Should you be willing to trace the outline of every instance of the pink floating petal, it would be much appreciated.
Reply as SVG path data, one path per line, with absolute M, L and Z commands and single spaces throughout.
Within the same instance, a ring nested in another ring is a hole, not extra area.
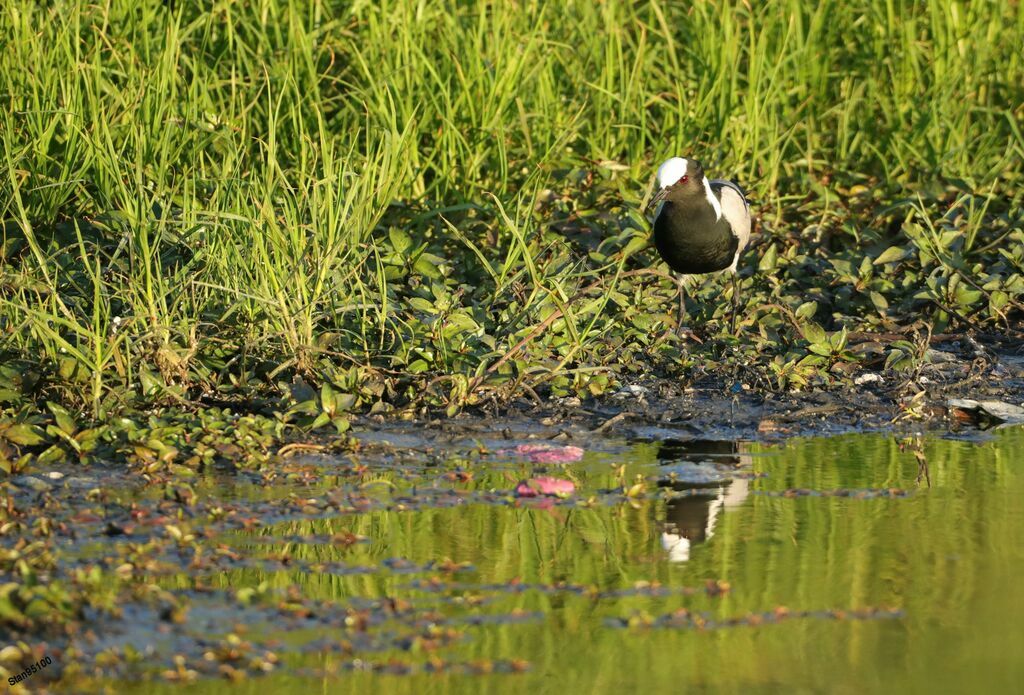
M 519 445 L 512 449 L 501 450 L 499 453 L 516 455 L 525 457 L 534 463 L 562 463 L 575 461 L 581 459 L 584 453 L 583 448 L 572 446 L 562 446 L 536 443 Z
M 540 495 L 560 497 L 564 498 L 572 495 L 576 489 L 573 481 L 543 476 L 528 480 L 520 481 L 514 491 L 516 497 L 536 497 Z
M 541 494 L 565 497 L 572 495 L 576 489 L 573 481 L 544 476 L 535 478 L 531 481 L 536 488 Z

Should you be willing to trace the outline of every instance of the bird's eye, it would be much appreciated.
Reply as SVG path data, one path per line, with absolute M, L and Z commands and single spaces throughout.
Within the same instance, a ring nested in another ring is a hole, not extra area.
M 679 180 L 678 182 L 681 183 L 686 183 L 688 180 L 688 175 L 683 175 Z

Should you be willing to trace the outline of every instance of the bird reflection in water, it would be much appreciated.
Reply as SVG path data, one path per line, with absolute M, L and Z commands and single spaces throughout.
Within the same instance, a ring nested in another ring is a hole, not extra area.
M 661 538 L 662 545 L 672 563 L 689 561 L 692 547 L 713 537 L 719 515 L 724 511 L 740 506 L 749 495 L 749 480 L 745 478 L 728 478 L 727 474 L 720 479 L 710 476 L 704 481 L 698 474 L 694 480 L 662 479 L 658 485 L 680 491 L 692 491 L 686 496 L 668 500 L 666 504 L 666 515 Z M 694 440 L 684 441 L 669 439 L 661 442 L 657 455 L 658 460 L 666 464 L 714 464 L 716 468 L 750 468 L 751 456 L 742 451 L 743 445 L 735 441 L 709 440 Z

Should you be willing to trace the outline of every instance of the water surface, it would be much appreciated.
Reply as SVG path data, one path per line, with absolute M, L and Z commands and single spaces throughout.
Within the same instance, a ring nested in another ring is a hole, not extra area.
M 383 503 L 378 510 L 320 519 L 294 519 L 248 532 L 230 532 L 216 539 L 249 557 L 268 557 L 286 550 L 296 569 L 240 568 L 211 576 L 203 583 L 214 589 L 297 587 L 296 595 L 362 609 L 367 623 L 302 629 L 287 621 L 253 621 L 242 638 L 273 640 L 284 663 L 271 675 L 234 684 L 224 680 L 200 680 L 187 691 L 209 693 L 407 692 L 580 693 L 632 690 L 662 692 L 1021 692 L 1024 687 L 1024 461 L 1024 428 L 996 432 L 984 441 L 925 438 L 922 452 L 927 466 L 889 435 L 860 435 L 788 441 L 782 444 L 688 441 L 659 436 L 640 442 L 592 442 L 581 462 L 543 467 L 545 473 L 575 480 L 578 492 L 571 500 L 515 500 L 506 493 L 539 467 L 509 455 L 420 455 L 413 448 L 388 460 L 362 461 Z M 461 498 L 408 511 L 394 510 L 395 499 L 414 499 L 430 490 L 461 491 Z M 170 692 L 180 685 L 116 683 L 118 692 Z M 207 630 L 231 631 L 234 618 L 209 608 Z M 195 579 L 185 573 L 160 580 L 166 588 L 189 592 Z M 642 480 L 644 495 L 628 500 L 616 491 Z M 348 533 L 359 542 L 339 542 Z

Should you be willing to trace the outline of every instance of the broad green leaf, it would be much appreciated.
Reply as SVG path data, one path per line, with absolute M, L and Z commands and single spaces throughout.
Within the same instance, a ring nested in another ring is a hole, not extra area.
M 0 437 L 15 444 L 25 446 L 35 446 L 45 443 L 47 440 L 42 429 L 38 426 L 25 424 L 15 424 L 0 430 Z
M 764 254 L 759 262 L 758 267 L 759 271 L 763 272 L 767 272 L 775 269 L 778 259 L 778 255 L 775 244 L 772 244 Z
M 822 344 L 827 342 L 827 333 L 816 323 L 812 321 L 808 321 L 801 326 L 801 330 L 804 338 L 813 344 Z
M 389 230 L 389 238 L 392 246 L 396 253 L 404 257 L 407 251 L 411 248 L 413 243 L 411 237 L 405 231 L 394 227 Z
M 630 256 L 647 247 L 650 243 L 649 239 L 645 236 L 636 235 L 632 237 L 623 249 L 622 254 L 625 257 Z
M 57 426 L 65 433 L 72 436 L 77 430 L 77 425 L 75 420 L 65 408 L 58 404 L 50 401 L 46 402 L 48 408 L 54 416 Z
M 807 301 L 800 305 L 794 312 L 796 317 L 803 320 L 809 320 L 817 313 L 818 305 L 816 301 Z
M 413 266 L 413 270 L 430 279 L 439 279 L 443 277 L 441 270 L 441 259 L 430 254 L 422 254 L 416 261 Z
M 879 265 L 901 261 L 907 256 L 908 250 L 898 246 L 890 246 L 877 257 L 873 262 L 874 265 Z

